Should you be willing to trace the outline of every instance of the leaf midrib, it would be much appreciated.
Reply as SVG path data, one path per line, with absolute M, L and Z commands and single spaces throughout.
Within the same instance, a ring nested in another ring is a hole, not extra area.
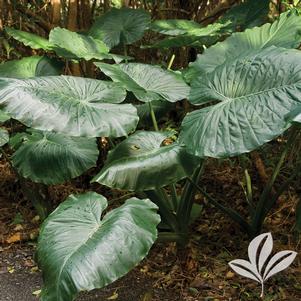
M 300 85 L 300 89 L 301 87 L 301 82 L 297 82 L 299 83 L 294 83 L 292 84 L 275 87 L 252 93 L 237 97 L 230 97 L 223 94 L 219 91 L 215 89 L 214 90 L 215 93 L 221 95 L 221 96 L 226 99 L 221 101 L 222 103 L 236 101 L 242 99 L 251 97 L 266 93 L 270 92 L 271 91 L 275 91 L 286 88 L 291 88 Z
M 61 277 L 64 269 L 67 263 L 73 255 L 77 253 L 80 248 L 84 245 L 87 244 L 88 241 L 91 240 L 94 235 L 98 231 L 102 224 L 102 222 L 101 220 L 97 222 L 97 227 L 95 227 L 93 232 L 91 232 L 87 239 L 83 242 L 68 256 L 65 259 L 59 272 L 59 273 L 56 284 L 55 285 L 56 297 L 60 296 L 59 295 L 59 286 Z M 93 217 L 95 217 L 94 214 Z

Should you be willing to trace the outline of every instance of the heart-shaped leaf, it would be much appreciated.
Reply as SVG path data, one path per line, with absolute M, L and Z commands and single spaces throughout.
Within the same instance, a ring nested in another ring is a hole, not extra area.
M 2 128 L 0 128 L 0 147 L 4 146 L 7 142 L 8 144 L 9 139 L 9 135 L 6 129 Z
M 224 157 L 234 156 L 251 151 L 278 136 L 286 130 L 288 126 L 285 116 L 299 105 L 301 101 L 301 55 L 299 51 L 272 47 L 258 53 L 250 55 L 222 65 L 216 68 L 215 71 L 193 81 L 189 100 L 195 104 L 201 104 L 211 101 L 220 101 L 216 104 L 193 112 L 185 117 L 182 124 L 182 132 L 180 136 L 180 141 L 186 144 L 188 151 L 197 156 Z
M 113 210 L 101 218 L 103 212 L 107 206 L 107 200 L 102 196 L 93 192 L 89 192 L 81 195 L 72 195 L 64 202 L 47 218 L 42 227 L 39 238 L 37 254 L 39 264 L 43 272 L 44 285 L 42 289 L 41 301 L 72 301 L 78 292 L 103 287 L 111 283 L 128 272 L 144 258 L 157 237 L 157 231 L 156 227 L 160 221 L 160 216 L 156 213 L 157 207 L 147 199 L 141 200 L 134 198 L 127 200 L 125 204 Z
M 57 55 L 67 58 L 76 59 L 83 59 L 87 60 L 96 59 L 104 59 L 108 53 L 109 49 L 104 42 L 100 40 L 92 38 L 92 37 L 74 32 L 68 30 L 63 28 L 57 27 L 50 31 L 49 38 L 49 42 L 55 47 L 53 47 Z
M 157 32 L 167 35 L 176 36 L 187 34 L 188 35 L 201 37 L 202 36 L 207 36 L 216 35 L 220 30 L 222 28 L 227 25 L 218 23 L 210 24 L 204 27 L 198 23 L 189 20 L 173 19 L 169 19 L 165 20 L 157 20 L 153 22 L 150 29 Z
M 249 29 L 243 32 L 235 33 L 224 41 L 218 43 L 204 51 L 204 53 L 198 56 L 196 61 L 190 64 L 189 70 L 186 74 L 186 78 L 189 82 L 196 77 L 205 73 L 213 71 L 217 66 L 234 59 L 252 50 L 256 51 L 273 46 L 288 48 L 297 48 L 301 41 L 301 16 L 295 11 L 289 11 L 282 14 L 274 23 L 270 24 L 269 23 L 262 26 Z
M 57 131 L 72 136 L 87 136 L 92 137 L 103 136 L 116 137 L 125 136 L 135 128 L 138 122 L 138 118 L 136 108 L 130 104 L 118 104 L 124 100 L 126 93 L 120 84 L 92 79 L 68 76 L 52 76 L 50 77 L 42 77 L 22 80 L 1 78 L 0 83 L 0 105 L 2 109 L 13 117 L 28 126 L 36 129 L 48 131 Z
M 108 158 L 103 168 L 99 174 L 95 176 L 93 180 L 110 187 L 115 188 L 137 191 L 150 190 L 158 187 L 162 187 L 180 180 L 191 175 L 199 162 L 199 158 L 187 154 L 184 147 L 175 143 L 168 145 L 162 146 L 163 141 L 169 137 L 171 133 L 165 132 L 153 132 L 139 131 L 132 135 L 121 143 L 109 153 Z
M 242 3 L 232 6 L 219 20 L 219 22 L 224 23 L 229 23 L 227 30 L 231 32 L 237 30 L 237 29 L 241 30 L 252 27 L 262 25 L 266 21 L 269 10 L 270 0 L 263 0 L 259 1 L 255 0 L 247 0 Z
M 216 42 L 220 34 L 220 30 L 227 25 L 218 23 L 210 24 L 204 27 L 197 23 L 192 21 L 176 19 L 170 19 L 166 20 L 158 20 L 153 23 L 151 29 L 167 35 L 175 36 L 158 41 L 153 44 L 145 46 L 142 46 L 142 48 L 163 48 L 178 47 L 189 46 L 200 47 L 204 45 L 208 46 Z
M 34 56 L 29 57 L 25 57 L 19 60 L 14 60 L 5 62 L 0 65 L 0 77 L 19 78 L 28 78 L 37 76 L 41 76 L 60 75 L 62 72 L 63 64 L 56 60 L 46 57 Z
M 111 48 L 120 44 L 131 44 L 142 38 L 145 30 L 149 27 L 151 19 L 150 15 L 147 11 L 140 9 L 121 8 L 121 9 L 112 8 L 109 12 L 96 19 L 88 34 L 97 39 L 104 41 L 109 48 Z
M 168 70 L 163 70 L 161 67 L 138 63 L 133 63 L 113 65 L 102 63 L 96 63 L 94 64 L 102 70 L 107 76 L 111 77 L 113 81 L 120 83 L 129 91 L 133 92 L 136 97 L 141 101 L 148 102 L 155 100 L 163 99 L 170 102 L 174 102 L 187 98 L 189 91 L 189 87 L 183 80 L 181 75 Z
M 47 39 L 44 38 L 38 35 L 19 30 L 12 28 L 7 28 L 5 29 L 8 35 L 9 35 L 26 46 L 28 46 L 34 49 L 52 50 L 52 46 Z
M 12 163 L 22 177 L 31 179 L 34 182 L 43 183 L 47 185 L 59 184 L 71 179 L 80 175 L 95 165 L 98 157 L 98 149 L 95 138 L 71 137 L 64 135 L 55 133 L 35 131 L 32 130 L 27 134 L 22 135 L 22 142 L 17 150 L 12 157 Z

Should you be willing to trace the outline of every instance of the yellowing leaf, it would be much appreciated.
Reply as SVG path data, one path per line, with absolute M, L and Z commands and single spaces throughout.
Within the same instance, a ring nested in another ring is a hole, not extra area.
M 41 290 L 37 290 L 35 291 L 34 292 L 33 290 L 32 295 L 37 296 L 39 296 L 41 294 Z
M 12 274 L 13 273 L 15 272 L 15 269 L 12 267 L 7 267 L 7 271 Z
M 115 291 L 112 296 L 108 297 L 107 300 L 116 300 L 117 299 L 119 295 L 118 295 L 117 291 Z

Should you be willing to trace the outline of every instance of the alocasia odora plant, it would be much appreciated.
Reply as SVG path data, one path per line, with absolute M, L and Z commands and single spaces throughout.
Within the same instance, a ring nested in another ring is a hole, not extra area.
M 38 249 L 38 260 L 44 274 L 43 301 L 72 301 L 79 291 L 103 287 L 125 274 L 145 257 L 157 237 L 157 226 L 160 220 L 158 208 L 162 219 L 159 236 L 185 244 L 189 236 L 189 224 L 201 207 L 193 203 L 197 188 L 215 205 L 239 223 L 252 236 L 260 231 L 264 218 L 275 201 L 275 197 L 266 203 L 288 149 L 298 134 L 297 126 L 292 130 L 286 147 L 266 188 L 252 211 L 251 222 L 245 220 L 235 211 L 225 207 L 209 195 L 199 184 L 205 157 L 221 158 L 236 156 L 255 150 L 286 131 L 292 124 L 289 117 L 301 104 L 300 52 L 294 49 L 300 44 L 300 16 L 295 11 L 283 13 L 275 22 L 237 33 L 205 50 L 183 73 L 190 86 L 185 82 L 181 73 L 142 63 L 110 64 L 98 61 L 105 59 L 127 60 L 127 45 L 137 41 L 150 26 L 149 12 L 125 8 L 120 10 L 114 9 L 98 19 L 87 34 L 77 33 L 60 28 L 53 29 L 47 39 L 29 33 L 7 28 L 7 33 L 28 46 L 54 53 L 67 60 L 96 60 L 95 65 L 113 81 L 61 75 L 61 64 L 55 60 L 44 57 L 26 58 L 0 66 L 0 123 L 12 117 L 28 128 L 26 132 L 18 133 L 9 143 L 15 152 L 12 156 L 12 165 L 20 175 L 35 182 L 51 185 L 72 179 L 95 165 L 98 157 L 97 138 L 108 137 L 112 144 L 119 142 L 109 153 L 105 164 L 93 180 L 113 188 L 135 191 L 141 199 L 133 198 L 101 217 L 108 203 L 104 197 L 92 192 L 71 196 L 50 215 L 42 226 Z M 192 22 L 156 22 L 150 28 L 170 34 L 180 33 L 180 44 L 189 34 L 189 44 L 193 32 L 198 43 L 208 39 L 208 45 L 235 28 L 239 19 L 232 16 L 239 7 L 217 23 L 204 28 Z M 174 103 L 187 98 L 194 105 L 203 107 L 187 114 L 182 122 L 179 139 L 167 130 L 160 131 L 156 118 L 153 103 Z M 139 119 L 135 104 L 140 101 L 147 104 L 156 131 L 136 130 Z M 0 128 L 0 147 L 5 147 L 9 139 L 7 130 Z M 242 28 L 255 26 L 258 22 L 240 12 L 246 22 Z M 122 45 L 125 51 L 123 56 L 111 53 L 112 47 Z M 263 2 L 260 12 L 265 11 L 267 1 Z M 293 122 L 298 122 L 299 115 L 294 113 Z M 176 187 L 176 183 L 184 184 L 183 189 Z M 246 1 L 245 8 L 253 3 Z M 277 193 L 282 193 L 286 184 Z

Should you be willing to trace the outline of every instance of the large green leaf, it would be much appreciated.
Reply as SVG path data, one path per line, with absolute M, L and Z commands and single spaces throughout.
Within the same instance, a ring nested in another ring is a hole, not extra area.
M 26 46 L 28 46 L 34 49 L 52 50 L 52 46 L 47 39 L 44 38 L 35 34 L 30 33 L 12 28 L 7 28 L 5 29 L 8 35 L 9 35 Z
M 219 20 L 219 22 L 224 23 L 229 23 L 228 30 L 231 31 L 235 31 L 238 29 L 240 30 L 257 26 L 262 25 L 266 21 L 269 10 L 270 0 L 248 0 L 242 3 L 231 7 Z
M 7 143 L 8 143 L 9 139 L 9 135 L 6 129 L 2 128 L 0 128 L 0 147 L 1 147 Z
M 107 201 L 102 195 L 92 192 L 79 195 L 72 195 L 64 202 L 47 218 L 42 227 L 40 234 L 37 253 L 39 265 L 43 272 L 44 285 L 42 289 L 41 301 L 72 301 L 79 291 L 89 291 L 96 288 L 101 288 L 111 283 L 128 272 L 140 262 L 148 253 L 157 236 L 157 231 L 156 227 L 160 221 L 160 216 L 156 213 L 157 207 L 147 199 L 142 200 L 134 198 L 127 200 L 125 204 L 111 211 L 101 218 L 103 212 L 107 206 Z
M 186 34 L 199 37 L 204 36 L 216 35 L 220 30 L 222 28 L 227 25 L 218 23 L 210 24 L 204 27 L 198 23 L 189 20 L 175 19 L 169 19 L 165 20 L 157 20 L 153 22 L 150 29 L 154 31 L 158 32 L 162 34 L 174 36 L 182 35 Z
M 116 137 L 125 136 L 130 132 L 134 130 L 138 122 L 138 118 L 136 108 L 130 104 L 118 104 L 124 100 L 126 93 L 120 84 L 92 79 L 68 76 L 51 76 L 20 80 L 21 79 L 0 79 L 0 107 L 12 117 L 35 129 L 60 132 L 72 136 L 88 136 L 92 137 L 103 136 Z
M 92 38 L 92 37 L 74 32 L 70 31 L 67 29 L 57 27 L 50 31 L 49 37 L 49 41 L 52 45 L 57 55 L 62 56 L 66 58 L 91 60 L 92 59 L 104 59 L 109 50 L 105 43 L 100 40 Z
M 204 45 L 209 46 L 217 41 L 220 35 L 220 30 L 228 24 L 216 23 L 207 25 L 209 26 L 203 27 L 197 23 L 191 21 L 185 20 L 170 20 L 159 20 L 154 22 L 152 29 L 168 35 L 173 35 L 176 37 L 169 37 L 165 39 L 158 41 L 151 45 L 143 46 L 143 48 L 161 48 L 180 47 L 187 46 L 200 47 Z
M 196 61 L 190 64 L 190 69 L 186 76 L 189 81 L 195 77 L 201 74 L 213 71 L 217 66 L 242 55 L 244 52 L 248 52 L 252 50 L 256 51 L 273 46 L 288 48 L 297 48 L 301 41 L 301 16 L 295 11 L 289 11 L 282 14 L 276 21 L 271 24 L 266 24 L 260 27 L 249 29 L 243 32 L 235 33 L 224 41 L 218 43 L 204 51 L 204 53 L 198 56 Z
M 213 100 L 220 103 L 189 113 L 183 120 L 180 140 L 186 144 L 188 151 L 198 156 L 225 157 L 237 155 L 251 151 L 280 135 L 287 128 L 286 115 L 294 109 L 301 101 L 301 53 L 297 51 L 271 47 L 256 54 L 250 55 L 222 65 L 216 68 L 214 72 L 198 78 L 194 81 L 191 90 L 190 101 L 195 104 L 203 104 Z
M 22 177 L 31 179 L 34 182 L 43 183 L 47 185 L 59 184 L 80 175 L 95 165 L 98 158 L 98 149 L 95 138 L 75 137 L 71 137 L 57 133 L 34 131 L 33 129 L 30 133 L 23 135 L 23 141 L 12 157 L 12 163 Z
M 180 75 L 168 70 L 163 70 L 161 67 L 138 63 L 133 63 L 113 65 L 102 63 L 96 63 L 94 64 L 102 70 L 107 76 L 111 77 L 113 81 L 120 83 L 129 91 L 133 92 L 134 94 L 140 101 L 147 102 L 160 99 L 164 99 L 170 102 L 175 102 L 186 98 L 189 92 L 189 88 Z
M 128 190 L 139 191 L 154 189 L 158 187 L 162 187 L 191 175 L 199 162 L 199 158 L 192 156 L 186 152 L 184 147 L 175 143 L 168 145 L 162 146 L 163 141 L 170 136 L 171 133 L 138 131 L 134 134 L 122 142 L 114 149 L 110 152 L 103 168 L 98 175 L 96 175 L 92 181 L 96 181 L 109 187 Z
M 63 64 L 53 59 L 47 57 L 35 56 L 27 57 L 18 60 L 14 60 L 5 62 L 0 65 L 0 77 L 19 78 L 26 78 L 38 76 L 43 76 L 58 75 L 62 73 Z
M 144 32 L 150 24 L 151 19 L 150 15 L 147 11 L 140 9 L 121 8 L 121 9 L 112 8 L 109 12 L 98 18 L 90 29 L 89 34 L 90 35 L 95 38 L 103 41 L 111 48 L 120 44 L 131 44 L 143 37 Z

